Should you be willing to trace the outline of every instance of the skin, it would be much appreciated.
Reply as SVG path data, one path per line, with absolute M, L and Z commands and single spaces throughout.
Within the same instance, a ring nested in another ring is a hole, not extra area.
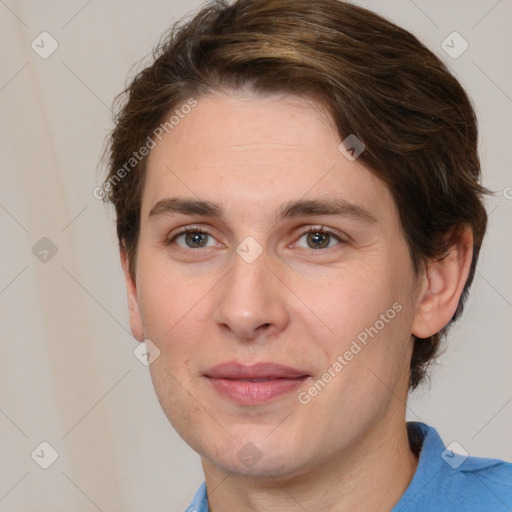
M 445 259 L 429 264 L 416 276 L 392 197 L 386 186 L 357 160 L 349 161 L 338 149 L 340 138 L 326 114 L 313 101 L 289 95 L 257 96 L 249 91 L 225 94 L 221 92 L 198 98 L 198 105 L 150 152 L 143 198 L 135 277 L 129 274 L 126 252 L 120 251 L 126 278 L 132 332 L 139 341 L 150 339 L 161 353 L 150 366 L 152 380 L 162 408 L 179 434 L 202 458 L 211 511 L 272 510 L 390 511 L 408 486 L 418 463 L 407 441 L 405 414 L 413 333 L 422 338 L 437 332 L 448 322 L 455 309 L 469 269 L 472 237 L 467 231 Z M 246 365 L 264 361 L 288 365 L 312 376 L 296 390 L 261 406 L 240 405 L 217 393 L 203 373 L 213 365 L 234 360 Z M 402 308 L 306 406 L 297 399 L 297 391 L 306 392 L 349 347 L 358 334 L 374 324 L 397 302 Z M 351 215 L 308 215 L 279 219 L 275 213 L 291 201 L 341 199 L 365 209 L 374 220 Z M 164 210 L 150 215 L 156 204 L 168 198 L 213 201 L 222 209 L 222 216 L 177 213 Z M 235 250 L 249 236 L 256 240 L 263 252 L 249 264 Z M 188 246 L 185 235 L 175 237 L 179 230 L 186 227 L 211 234 L 198 237 L 206 247 Z M 249 442 L 262 457 L 249 467 L 236 455 Z M 322 238 L 324 248 L 310 248 L 318 242 L 307 230 L 333 233 Z

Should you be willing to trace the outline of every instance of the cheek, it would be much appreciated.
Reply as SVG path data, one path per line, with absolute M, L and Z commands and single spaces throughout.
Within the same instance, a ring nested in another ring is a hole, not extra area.
M 216 421 L 208 422 L 208 418 L 205 414 L 208 404 L 204 404 L 195 386 L 195 382 L 191 380 L 185 372 L 188 362 L 180 352 L 176 354 L 172 351 L 180 346 L 171 346 L 171 353 L 164 353 L 150 365 L 150 373 L 155 392 L 162 409 L 170 422 L 179 435 L 196 451 L 201 452 L 202 448 L 201 440 L 205 437 L 203 422 L 209 423 L 209 436 L 221 438 L 225 434 Z M 180 359 L 180 366 L 176 369 L 173 363 L 174 359 Z
M 314 287 L 310 280 L 303 280 L 296 291 L 309 299 L 308 304 L 322 322 L 303 327 L 313 329 L 311 338 L 315 340 L 318 352 L 323 354 L 322 358 L 326 369 L 331 368 L 337 362 L 343 366 L 341 371 L 339 364 L 332 371 L 343 378 L 336 379 L 341 388 L 357 386 L 359 390 L 377 385 L 379 377 L 385 382 L 391 382 L 395 377 L 399 378 L 408 368 L 411 346 L 409 339 L 412 320 L 412 310 L 407 285 L 412 275 L 408 275 L 408 270 L 397 270 L 387 261 L 382 261 L 373 265 L 359 265 L 348 271 L 341 271 L 331 275 L 331 279 L 317 279 Z
M 175 339 L 179 343 L 179 339 L 192 334 L 191 329 L 197 328 L 197 323 L 193 322 L 193 318 L 200 313 L 203 306 L 202 302 L 212 285 L 208 279 L 192 279 L 184 275 L 179 268 L 174 268 L 167 262 L 160 263 L 155 257 L 150 264 L 150 257 L 145 261 L 141 261 L 140 270 L 140 279 L 138 283 L 138 294 L 139 304 L 145 335 L 149 338 L 153 337 L 161 343 L 167 343 L 166 340 Z
M 372 326 L 392 307 L 395 302 L 400 302 L 404 294 L 402 284 L 390 275 L 390 268 L 377 261 L 374 265 L 357 264 L 357 267 L 334 269 L 314 276 L 302 277 L 294 281 L 294 289 L 298 297 L 304 297 L 304 301 L 312 311 L 322 321 L 332 334 L 331 338 L 340 340 L 355 337 L 366 328 Z M 389 316 L 396 316 L 392 310 Z
M 339 432 L 339 425 L 343 423 L 345 435 L 356 435 L 362 424 L 371 423 L 386 413 L 395 397 L 403 395 L 407 387 L 412 345 L 409 340 L 410 310 L 399 301 L 392 302 L 391 294 L 365 295 L 365 308 L 351 306 L 333 309 L 329 318 L 336 333 L 317 342 L 319 348 L 323 353 L 324 366 L 301 398 L 303 403 L 308 402 L 305 408 L 323 424 L 326 431 Z

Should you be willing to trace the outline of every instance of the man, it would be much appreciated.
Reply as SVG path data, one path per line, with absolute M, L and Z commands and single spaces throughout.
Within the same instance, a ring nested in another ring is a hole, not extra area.
M 444 65 L 412 35 L 365 9 L 333 0 L 240 0 L 230 5 L 219 1 L 205 6 L 193 19 L 174 29 L 159 49 L 155 62 L 134 79 L 110 140 L 110 171 L 103 188 L 116 210 L 122 263 L 126 278 L 132 334 L 149 348 L 151 377 L 162 408 L 179 434 L 202 458 L 205 480 L 188 511 L 281 510 L 333 511 L 508 510 L 512 507 L 512 466 L 503 461 L 461 457 L 446 450 L 435 429 L 419 423 L 405 423 L 407 393 L 421 382 L 449 324 L 459 316 L 474 273 L 486 225 L 486 213 L 482 204 L 475 115 L 466 94 Z

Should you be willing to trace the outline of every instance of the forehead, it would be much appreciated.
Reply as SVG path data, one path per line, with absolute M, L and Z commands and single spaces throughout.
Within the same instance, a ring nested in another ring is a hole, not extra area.
M 259 210 L 266 206 L 276 209 L 283 203 L 304 198 L 339 195 L 344 200 L 366 204 L 378 218 L 380 210 L 393 210 L 393 201 L 386 186 L 358 161 L 350 161 L 339 151 L 340 138 L 330 118 L 320 106 L 309 99 L 286 94 L 259 96 L 245 92 L 231 95 L 221 93 L 197 98 L 197 105 L 181 118 L 151 151 L 148 159 L 146 183 L 143 196 L 142 215 L 146 215 L 154 204 L 165 197 L 185 196 L 230 203 L 246 210 L 252 208 Z

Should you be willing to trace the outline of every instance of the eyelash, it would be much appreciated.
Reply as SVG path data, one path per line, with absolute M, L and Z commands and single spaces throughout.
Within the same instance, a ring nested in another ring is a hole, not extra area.
M 306 229 L 301 231 L 296 238 L 297 241 L 305 235 L 312 233 L 319 233 L 327 234 L 335 239 L 341 244 L 347 244 L 350 240 L 348 236 L 343 237 L 332 230 L 321 225 L 317 226 L 310 226 Z M 187 227 L 174 234 L 166 241 L 166 245 L 170 245 L 174 243 L 179 236 L 189 233 L 198 233 L 207 235 L 215 239 L 215 236 L 207 230 L 200 226 L 187 226 Z M 193 251 L 198 249 L 180 247 L 180 249 Z M 329 247 L 324 249 L 320 251 L 326 251 L 334 247 Z M 310 249 L 314 251 L 319 249 Z
M 166 245 L 172 245 L 178 237 L 184 234 L 191 233 L 196 233 L 209 235 L 210 237 L 215 238 L 212 233 L 199 226 L 188 226 L 177 232 L 167 239 Z M 195 250 L 193 249 L 189 248 L 189 250 Z

